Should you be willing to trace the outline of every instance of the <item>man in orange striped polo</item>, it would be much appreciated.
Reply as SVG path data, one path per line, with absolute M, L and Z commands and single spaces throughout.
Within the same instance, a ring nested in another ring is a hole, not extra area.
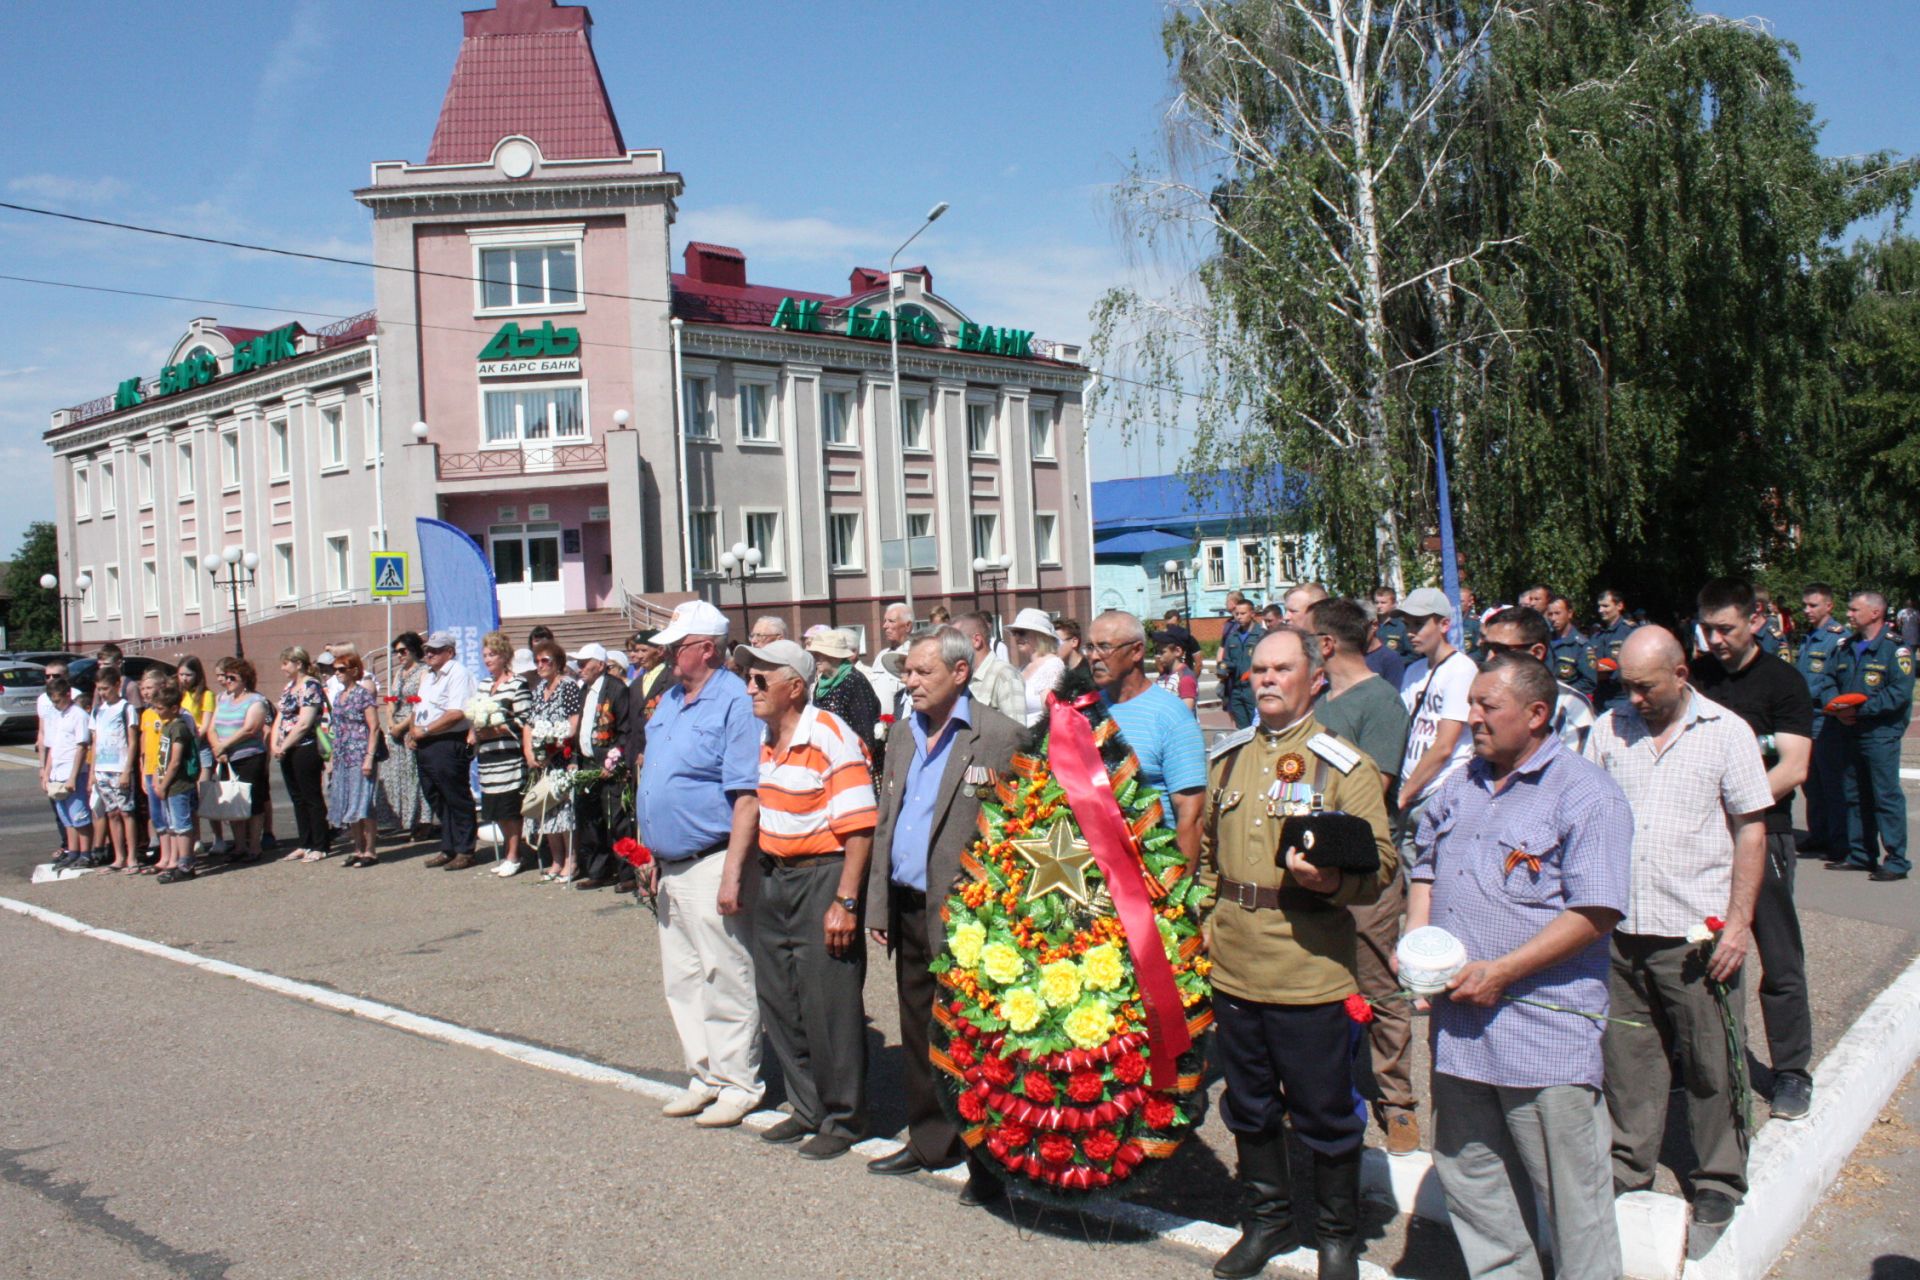
M 866 749 L 857 735 L 835 715 L 808 703 L 813 659 L 796 641 L 779 639 L 763 646 L 738 646 L 735 660 L 745 669 L 755 715 L 767 726 L 759 764 L 760 841 L 763 882 L 755 904 L 750 940 L 762 1023 L 784 1078 L 792 1114 L 762 1134 L 770 1143 L 800 1142 L 799 1155 L 816 1161 L 839 1157 L 865 1135 L 865 1022 L 863 993 L 867 957 L 859 924 L 877 809 Z

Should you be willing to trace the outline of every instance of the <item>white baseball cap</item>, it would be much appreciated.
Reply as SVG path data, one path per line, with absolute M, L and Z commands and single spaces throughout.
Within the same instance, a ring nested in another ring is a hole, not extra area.
M 597 642 L 587 642 L 578 650 L 568 655 L 571 661 L 582 663 L 589 661 L 595 661 L 606 662 L 608 656 L 605 648 Z
M 684 602 L 675 608 L 668 626 L 653 636 L 650 642 L 657 646 L 671 645 L 691 636 L 723 637 L 728 634 L 729 624 L 725 615 L 713 605 L 703 600 L 694 599 Z
M 814 659 L 802 646 L 792 640 L 782 638 L 763 646 L 737 645 L 733 651 L 736 660 L 749 665 L 754 663 L 792 669 L 805 681 L 811 682 L 815 669 Z

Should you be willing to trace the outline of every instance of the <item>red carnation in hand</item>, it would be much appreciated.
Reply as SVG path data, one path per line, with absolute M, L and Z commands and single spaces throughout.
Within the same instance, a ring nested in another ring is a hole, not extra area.
M 985 1079 L 996 1086 L 1003 1087 L 1010 1085 L 1014 1078 L 1014 1069 L 1006 1059 L 996 1055 L 989 1055 L 981 1060 L 980 1069 Z
M 1009 1122 L 1002 1125 L 998 1132 L 1009 1149 L 1020 1149 L 1028 1145 L 1032 1139 L 1031 1131 L 1026 1125 L 1016 1122 Z
M 977 1059 L 971 1044 L 964 1039 L 956 1038 L 949 1043 L 949 1055 L 956 1066 L 964 1071 L 975 1065 Z
M 1041 1138 L 1038 1147 L 1038 1153 L 1044 1162 L 1055 1165 L 1065 1165 L 1072 1160 L 1074 1153 L 1073 1141 L 1063 1133 L 1050 1132 Z
M 1067 1091 L 1070 1099 L 1077 1103 L 1086 1104 L 1098 1101 L 1104 1093 L 1104 1083 L 1100 1075 L 1091 1071 L 1081 1071 L 1073 1074 L 1070 1078 Z
M 1722 932 L 1725 926 L 1724 920 L 1716 916 L 1708 916 L 1705 923 L 1708 929 L 1715 934 Z
M 1135 1051 L 1127 1051 L 1112 1065 L 1115 1078 L 1122 1083 L 1128 1085 L 1138 1084 L 1146 1075 L 1147 1065 L 1143 1055 Z
M 1178 1112 L 1174 1103 L 1163 1095 L 1157 1094 L 1150 1096 L 1145 1105 L 1143 1114 L 1145 1122 L 1150 1129 L 1164 1129 L 1170 1127 L 1178 1117 Z
M 977 1094 L 970 1090 L 960 1095 L 957 1106 L 960 1116 L 970 1124 L 978 1123 L 986 1118 L 987 1111 L 985 1105 Z
M 1082 1150 L 1088 1158 L 1098 1161 L 1109 1161 L 1117 1152 L 1121 1144 L 1119 1139 L 1111 1130 L 1098 1129 L 1088 1135 L 1082 1142 Z
M 1360 1024 L 1370 1023 L 1375 1020 L 1375 1009 L 1363 994 L 1356 992 L 1346 997 L 1344 1003 L 1345 1011 L 1353 1022 Z
M 648 866 L 653 860 L 650 850 L 634 837 L 624 837 L 613 844 L 613 852 L 618 856 L 638 869 Z
M 1022 1082 L 1022 1090 L 1027 1098 L 1043 1105 L 1050 1103 L 1055 1099 L 1056 1093 L 1054 1085 L 1050 1077 L 1040 1072 L 1032 1071 L 1026 1074 Z

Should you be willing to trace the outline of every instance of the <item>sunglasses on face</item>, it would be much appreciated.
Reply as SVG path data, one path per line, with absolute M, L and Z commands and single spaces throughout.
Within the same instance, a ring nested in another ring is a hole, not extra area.
M 747 682 L 752 689 L 763 692 L 771 690 L 771 681 L 768 673 L 755 671 L 748 674 Z
M 1118 652 L 1134 644 L 1143 644 L 1144 642 L 1131 640 L 1122 642 L 1110 643 L 1094 643 L 1085 645 L 1084 647 L 1092 656 L 1101 657 Z

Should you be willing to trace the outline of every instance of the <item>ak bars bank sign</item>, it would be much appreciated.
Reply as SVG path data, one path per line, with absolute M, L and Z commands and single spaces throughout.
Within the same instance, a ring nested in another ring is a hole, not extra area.
M 959 351 L 1020 358 L 1031 356 L 1032 331 L 961 322 L 953 346 Z M 819 301 L 790 298 L 781 300 L 769 326 L 794 332 L 826 333 L 826 316 Z M 922 308 L 908 303 L 898 309 L 898 340 L 929 348 L 943 345 L 943 331 L 934 316 Z M 847 337 L 888 340 L 893 336 L 894 319 L 887 310 L 856 306 L 845 309 L 842 330 Z

